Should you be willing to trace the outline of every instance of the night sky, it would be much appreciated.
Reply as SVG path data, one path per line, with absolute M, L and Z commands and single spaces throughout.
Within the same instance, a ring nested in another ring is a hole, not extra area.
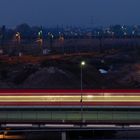
M 48 26 L 64 25 L 93 26 L 97 26 L 99 25 L 104 26 L 112 24 L 126 24 L 130 25 L 135 24 L 140 24 L 140 0 L 0 0 L 0 25 L 5 25 L 9 27 L 14 27 L 19 24 L 23 23 L 27 23 L 31 25 L 42 25 L 47 27 Z

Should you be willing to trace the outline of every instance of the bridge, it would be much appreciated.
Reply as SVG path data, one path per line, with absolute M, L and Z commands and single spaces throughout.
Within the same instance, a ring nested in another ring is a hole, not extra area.
M 117 124 L 119 125 L 140 124 L 140 108 L 115 108 L 113 107 L 107 108 L 97 107 L 99 108 L 94 107 L 94 108 L 87 107 L 83 107 L 82 113 L 80 108 L 72 107 L 45 107 L 46 106 L 38 107 L 37 106 L 31 107 L 19 107 L 1 106 L 0 109 L 0 122 L 4 124 L 9 123 L 23 123 L 42 124 L 68 124 L 79 125 L 98 124 Z
M 81 91 L 65 91 L 67 90 L 62 91 L 30 90 L 24 90 L 4 91 L 2 90 L 0 94 L 0 115 L 1 133 L 8 129 L 7 128 L 11 131 L 21 132 L 26 130 L 27 131 L 58 131 L 62 132 L 62 140 L 66 140 L 66 133 L 69 131 L 75 131 L 112 130 L 116 131 L 119 130 L 140 130 L 140 105 L 139 107 L 140 99 L 140 92 L 138 91 L 135 92 L 133 91 L 120 92 L 116 91 L 90 91 L 86 90 L 82 91 L 82 103 L 81 100 Z

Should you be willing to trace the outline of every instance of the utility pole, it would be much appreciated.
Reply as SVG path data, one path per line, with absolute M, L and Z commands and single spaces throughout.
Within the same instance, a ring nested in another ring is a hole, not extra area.
M 83 122 L 83 68 L 86 64 L 85 61 L 81 61 L 80 68 L 81 66 L 81 96 L 80 100 L 81 104 L 81 122 Z

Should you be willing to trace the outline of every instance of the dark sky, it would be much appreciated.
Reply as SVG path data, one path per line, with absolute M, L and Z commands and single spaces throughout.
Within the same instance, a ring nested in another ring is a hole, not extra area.
M 140 24 L 140 0 L 0 0 L 0 25 L 6 24 L 9 27 L 13 27 L 21 23 L 27 23 L 33 25 L 53 26 L 58 25 L 56 24 L 63 25 L 82 25 L 89 26 L 93 24 L 96 25 L 101 25 L 105 26 L 111 24 L 130 24 L 128 25 L 136 24 Z

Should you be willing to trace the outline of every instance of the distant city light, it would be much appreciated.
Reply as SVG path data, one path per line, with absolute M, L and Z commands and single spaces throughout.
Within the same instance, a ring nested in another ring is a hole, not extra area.
M 133 36 L 135 33 L 135 31 L 132 31 Z
M 54 38 L 54 36 L 55 35 L 51 34 L 51 37 Z
M 19 44 L 20 44 L 21 38 L 21 36 L 19 32 L 18 31 L 15 35 L 16 42 Z
M 124 31 L 124 35 L 127 35 L 126 31 L 125 33 Z
M 38 36 L 41 37 L 43 32 L 42 31 L 42 30 L 38 32 Z

